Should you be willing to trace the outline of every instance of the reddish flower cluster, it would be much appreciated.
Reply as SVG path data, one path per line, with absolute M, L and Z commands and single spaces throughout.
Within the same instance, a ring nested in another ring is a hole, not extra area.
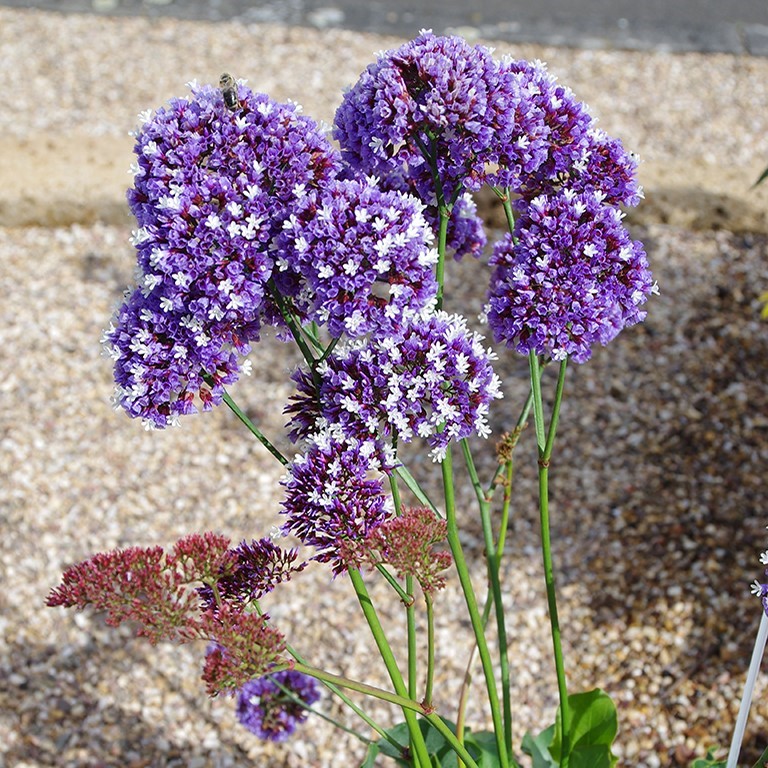
M 277 663 L 284 667 L 290 663 L 280 658 L 286 648 L 282 633 L 268 625 L 269 616 L 247 612 L 223 602 L 219 609 L 205 611 L 200 618 L 201 636 L 215 644 L 213 649 L 207 654 L 202 676 L 208 693 L 212 697 L 220 693 L 234 693 L 248 681 L 275 670 Z
M 248 612 L 248 603 L 270 590 L 305 565 L 294 566 L 295 552 L 285 552 L 272 543 L 255 542 L 230 549 L 230 539 L 210 532 L 182 537 L 167 554 L 162 547 L 135 547 L 98 554 L 67 569 L 59 586 L 51 591 L 46 605 L 82 608 L 90 606 L 107 612 L 107 623 L 113 627 L 126 620 L 138 623 L 137 635 L 146 637 L 154 644 L 162 640 L 184 643 L 193 640 L 204 640 L 214 644 L 215 650 L 207 655 L 203 677 L 211 697 L 223 691 L 234 692 L 248 680 L 274 670 L 276 665 L 285 666 L 285 660 L 281 658 L 285 646 L 282 634 L 268 624 L 269 616 Z M 253 569 L 256 559 L 263 567 L 260 577 Z
M 401 515 L 389 519 L 376 528 L 366 539 L 364 547 L 368 561 L 375 565 L 381 563 L 393 567 L 397 572 L 399 577 L 411 576 L 417 580 L 425 594 L 445 587 L 445 578 L 439 573 L 451 566 L 452 558 L 449 552 L 435 550 L 435 546 L 446 539 L 447 521 L 437 518 L 431 510 L 426 508 L 405 508 Z

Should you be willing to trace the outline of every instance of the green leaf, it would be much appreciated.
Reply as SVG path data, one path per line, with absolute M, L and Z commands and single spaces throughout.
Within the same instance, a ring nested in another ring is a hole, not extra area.
M 426 719 L 420 717 L 418 723 L 434 768 L 457 768 L 458 758 L 451 745 L 440 732 Z M 464 732 L 464 741 L 465 747 L 480 768 L 500 768 L 501 763 L 498 755 L 495 735 L 491 732 L 484 731 L 473 734 L 467 727 Z M 377 755 L 384 755 L 391 758 L 400 766 L 410 766 L 409 762 L 404 759 L 402 750 L 399 750 L 386 739 L 381 739 L 370 746 L 366 758 L 366 762 L 359 768 L 374 768 L 374 761 Z M 410 742 L 407 725 L 403 722 L 388 730 L 387 734 L 401 744 L 406 745 Z M 442 717 L 441 719 L 452 733 L 456 734 L 456 724 Z M 548 765 L 541 768 L 549 768 Z
M 762 173 L 756 182 L 754 183 L 753 187 L 757 186 L 761 183 L 767 178 L 768 178 L 768 168 L 766 168 Z
M 464 742 L 465 746 L 481 768 L 500 768 L 501 764 L 498 752 L 496 736 L 493 732 L 488 731 L 484 731 L 473 733 L 465 729 Z
M 716 746 L 708 748 L 705 758 L 697 758 L 691 763 L 690 768 L 725 768 L 727 761 L 722 760 L 717 760 L 715 757 L 715 753 L 719 747 Z
M 604 745 L 593 745 L 587 746 L 581 745 L 570 752 L 569 766 L 572 768 L 611 768 L 616 763 L 617 758 L 613 756 L 608 746 Z
M 402 750 L 398 749 L 388 740 L 382 738 L 375 743 L 380 753 L 394 759 L 400 765 L 409 768 L 409 763 L 403 759 L 403 754 Z M 407 746 L 409 743 L 409 731 L 406 723 L 402 722 L 385 732 L 393 739 L 398 743 Z
M 579 765 L 583 765 L 587 768 L 612 768 L 619 759 L 611 753 L 610 748 L 618 732 L 618 724 L 616 708 L 610 697 L 599 688 L 588 692 L 573 694 L 567 698 L 571 717 L 569 730 L 570 744 L 570 763 L 575 768 Z M 562 757 L 562 745 L 560 735 L 561 712 L 558 708 L 553 742 L 549 749 L 551 755 L 558 766 Z M 582 759 L 596 761 L 582 763 Z
M 758 759 L 756 763 L 754 764 L 753 768 L 763 768 L 768 762 L 768 746 Z
M 549 747 L 553 739 L 555 726 L 551 725 L 536 737 L 534 737 L 527 731 L 522 741 L 522 748 L 524 753 L 532 757 L 533 761 L 532 768 L 555 768 L 558 764 L 553 759 L 549 751 Z
M 360 766 L 360 768 L 375 768 L 375 761 L 376 757 L 379 753 L 379 747 L 378 743 L 374 742 L 369 745 L 365 758 L 364 762 Z
M 451 747 L 442 734 L 424 718 L 419 718 L 418 725 L 424 737 L 427 750 L 434 765 L 438 768 L 456 768 L 457 764 L 456 756 Z M 403 753 L 386 740 L 382 739 L 377 742 L 380 754 L 393 758 L 397 764 L 409 768 L 411 763 L 403 759 Z M 407 724 L 403 722 L 388 730 L 387 734 L 403 745 L 408 745 L 410 740 Z M 451 731 L 455 734 L 455 724 L 441 717 Z

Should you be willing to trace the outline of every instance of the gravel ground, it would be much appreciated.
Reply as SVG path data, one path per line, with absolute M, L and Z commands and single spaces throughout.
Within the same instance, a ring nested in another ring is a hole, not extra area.
M 625 766 L 687 766 L 693 754 L 729 741 L 760 610 L 747 586 L 760 572 L 758 553 L 768 546 L 764 509 L 768 455 L 768 327 L 759 320 L 758 294 L 768 286 L 767 236 L 759 221 L 729 217 L 730 189 L 747 188 L 768 158 L 768 61 L 740 57 L 602 52 L 507 46 L 518 57 L 541 58 L 601 117 L 601 124 L 644 157 L 649 215 L 634 217 L 634 235 L 644 240 L 661 289 L 645 324 L 627 331 L 586 365 L 571 369 L 552 474 L 555 548 L 569 676 L 574 690 L 600 685 L 620 703 L 621 732 L 617 749 Z M 264 535 L 277 520 L 279 467 L 225 409 L 186 420 L 181 429 L 150 434 L 108 406 L 112 375 L 97 340 L 133 271 L 128 222 L 76 223 L 63 226 L 0 227 L 0 478 L 0 573 L 0 766 L 354 766 L 362 751 L 356 741 L 314 718 L 287 746 L 263 745 L 236 724 L 229 700 L 208 700 L 198 680 L 201 648 L 149 645 L 104 625 L 103 616 L 45 609 L 44 598 L 67 564 L 113 546 L 169 544 L 190 531 L 215 529 L 235 539 Z M 188 79 L 211 80 L 227 68 L 280 99 L 297 98 L 313 116 L 330 121 L 341 88 L 354 80 L 374 52 L 399 41 L 361 34 L 253 26 L 70 16 L 0 9 L 0 59 L 3 71 L 26 73 L 0 96 L 0 137 L 9 166 L 20 159 L 8 146 L 35 148 L 25 173 L 43 198 L 58 140 L 97 148 L 126 134 L 139 111 L 180 93 Z M 520 445 L 515 509 L 504 581 L 514 662 L 515 739 L 550 722 L 556 705 L 537 543 L 533 443 L 529 431 Z M 298 650 L 329 669 L 383 685 L 346 581 L 315 567 L 277 594 L 267 608 Z M 295 361 L 288 349 L 268 338 L 253 352 L 254 374 L 232 389 L 238 401 L 280 446 L 288 372 Z M 457 588 L 453 579 L 438 600 L 439 679 L 434 699 L 451 714 L 470 641 Z M 481 266 L 452 263 L 447 285 L 452 309 L 476 316 L 485 289 Z M 525 392 L 525 363 L 502 352 L 506 397 L 491 415 L 495 434 L 508 427 Z M 472 575 L 483 584 L 482 536 L 466 489 L 460 499 Z M 747 735 L 748 760 L 768 744 L 768 696 L 761 680 Z M 403 636 L 399 604 L 380 584 L 370 585 L 396 645 Z M 74 167 L 63 199 L 77 199 L 85 170 Z M 482 726 L 488 713 L 472 708 L 469 721 Z M 413 472 L 427 479 L 430 465 L 415 462 Z M 330 701 L 323 710 L 351 721 Z M 749 197 L 757 207 L 766 202 L 764 190 Z M 489 465 L 492 446 L 479 447 Z

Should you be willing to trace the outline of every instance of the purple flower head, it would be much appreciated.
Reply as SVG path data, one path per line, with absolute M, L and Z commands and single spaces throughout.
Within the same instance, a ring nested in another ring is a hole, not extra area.
M 294 670 L 284 670 L 246 682 L 238 692 L 236 710 L 238 719 L 243 726 L 262 739 L 277 742 L 284 742 L 293 733 L 298 725 L 306 720 L 308 713 L 306 708 L 317 702 L 320 698 L 319 686 L 314 678 Z M 290 690 L 290 696 L 284 689 Z
M 762 583 L 756 580 L 751 584 L 751 593 L 760 598 L 764 612 L 768 615 L 768 583 Z M 759 561 L 764 566 L 768 566 L 768 551 L 764 551 L 760 556 Z M 764 576 L 768 577 L 768 568 L 766 568 L 764 572 Z
M 493 354 L 481 345 L 482 337 L 469 331 L 463 317 L 426 310 L 407 314 L 405 323 L 386 336 L 352 342 L 338 349 L 317 369 L 322 383 L 318 392 L 311 377 L 305 374 L 294 376 L 300 391 L 286 410 L 293 415 L 290 425 L 296 438 L 305 436 L 329 424 L 355 440 L 370 440 L 380 429 L 409 443 L 416 435 L 430 442 L 432 459 L 442 460 L 448 444 L 476 432 L 484 437 L 491 433 L 486 419 L 490 403 L 501 395 L 500 383 L 491 366 Z
M 323 190 L 308 194 L 283 224 L 283 230 L 277 241 L 277 272 L 290 272 L 300 277 L 294 284 L 306 281 L 305 298 L 296 298 L 299 309 L 308 304 L 308 319 L 327 325 L 331 336 L 337 338 L 344 334 L 353 338 L 396 323 L 405 307 L 421 308 L 433 299 L 438 289 L 432 270 L 437 260 L 437 252 L 428 247 L 434 236 L 423 214 L 423 206 L 416 198 L 396 191 L 382 191 L 374 178 L 330 182 Z
M 290 579 L 293 574 L 306 568 L 307 562 L 296 564 L 297 549 L 283 550 L 268 537 L 249 542 L 244 541 L 229 552 L 230 559 L 218 574 L 214 574 L 219 599 L 244 606 L 270 592 L 279 584 Z M 212 585 L 208 583 L 197 590 L 206 609 L 214 610 L 217 604 Z
M 495 86 L 492 91 L 492 106 L 494 138 L 490 151 L 484 156 L 488 169 L 498 165 L 496 172 L 489 171 L 486 177 L 488 183 L 500 187 L 507 187 L 517 193 L 531 197 L 551 191 L 553 186 L 583 156 L 588 144 L 588 134 L 593 122 L 584 104 L 577 101 L 569 89 L 558 84 L 542 62 L 515 61 L 505 58 L 498 64 Z
M 370 65 L 346 95 L 336 114 L 334 136 L 340 143 L 344 160 L 360 171 L 383 176 L 404 174 L 416 182 L 423 200 L 429 203 L 433 187 L 431 172 L 424 153 L 431 155 L 437 165 L 446 200 L 463 184 L 470 190 L 479 188 L 473 178 L 482 173 L 482 166 L 476 166 L 476 159 L 492 139 L 492 126 L 487 117 L 490 83 L 495 65 L 489 49 L 479 46 L 472 47 L 460 37 L 439 37 L 423 31 L 417 38 L 396 49 L 381 54 L 376 62 Z
M 332 563 L 335 575 L 360 564 L 344 557 L 343 544 L 348 541 L 362 541 L 388 514 L 388 501 L 384 494 L 381 473 L 392 470 L 395 463 L 385 446 L 371 439 L 364 442 L 344 437 L 338 429 L 328 429 L 312 436 L 303 454 L 297 456 L 289 466 L 288 472 L 281 482 L 286 489 L 282 512 L 288 519 L 284 526 L 285 532 L 296 535 L 304 544 L 315 547 L 317 553 L 313 559 Z
M 751 593 L 760 599 L 764 611 L 768 616 L 768 583 L 761 583 L 756 580 L 751 584 Z M 768 575 L 768 570 L 765 574 Z
M 447 248 L 453 250 L 455 259 L 459 260 L 465 256 L 480 258 L 487 243 L 487 239 L 482 220 L 477 213 L 477 206 L 470 194 L 466 193 L 458 198 L 454 206 L 448 223 L 447 234 Z M 437 229 L 437 211 L 434 212 L 434 219 L 430 215 L 433 210 L 430 206 L 427 210 L 427 215 L 433 223 L 433 227 Z
M 626 151 L 620 139 L 611 137 L 602 130 L 594 129 L 588 133 L 588 143 L 583 156 L 572 167 L 563 181 L 563 185 L 578 192 L 591 191 L 603 193 L 605 204 L 631 206 L 638 205 L 642 197 L 642 191 L 637 178 L 638 161 L 636 156 Z
M 226 108 L 220 91 L 210 86 L 194 88 L 191 99 L 176 99 L 158 111 L 141 126 L 136 141 L 137 164 L 134 185 L 127 198 L 141 228 L 136 244 L 139 264 L 149 288 L 162 284 L 162 294 L 174 310 L 192 314 L 204 323 L 225 320 L 242 327 L 256 321 L 273 264 L 266 247 L 279 232 L 286 215 L 307 192 L 334 178 L 339 169 L 339 158 L 317 125 L 291 104 L 277 104 L 266 95 L 254 93 L 241 84 L 238 91 L 239 105 L 234 112 Z
M 114 402 L 131 416 L 142 418 L 147 428 L 161 428 L 177 424 L 179 415 L 195 412 L 195 395 L 199 397 L 204 410 L 209 410 L 221 401 L 224 386 L 237 380 L 241 371 L 249 372 L 250 364 L 240 358 L 250 350 L 237 333 L 225 323 L 204 324 L 191 315 L 171 310 L 158 289 L 146 294 L 142 289 L 135 289 L 117 311 L 102 340 L 107 352 L 114 362 L 115 393 Z M 204 376 L 209 378 L 211 386 L 206 383 Z
M 240 85 L 238 109 L 227 110 L 220 91 L 210 86 L 194 88 L 190 99 L 175 99 L 146 119 L 137 134 L 134 187 L 128 193 L 128 201 L 140 227 L 133 237 L 138 263 L 137 287 L 117 314 L 104 339 L 116 363 L 117 402 L 132 416 L 140 416 L 159 428 L 175 422 L 177 415 L 192 412 L 194 394 L 200 394 L 205 409 L 219 401 L 221 386 L 236 380 L 240 372 L 236 356 L 247 354 L 249 341 L 257 340 L 264 315 L 265 285 L 274 268 L 269 247 L 291 208 L 309 191 L 334 178 L 340 168 L 339 156 L 314 122 L 300 114 L 294 105 L 281 105 Z M 215 382 L 212 393 L 203 386 L 204 374 Z
M 559 361 L 569 356 L 576 362 L 586 362 L 595 343 L 606 344 L 625 327 L 644 319 L 645 313 L 638 308 L 655 289 L 642 244 L 632 240 L 622 223 L 622 215 L 617 208 L 605 204 L 601 193 L 564 190 L 557 195 L 535 197 L 515 223 L 515 238 L 509 235 L 495 246 L 491 262 L 494 267 L 486 312 L 488 322 L 497 340 L 524 353 L 532 351 Z

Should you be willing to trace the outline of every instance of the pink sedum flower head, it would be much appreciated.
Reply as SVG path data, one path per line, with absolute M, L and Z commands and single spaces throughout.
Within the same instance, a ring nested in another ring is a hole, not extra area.
M 436 550 L 436 545 L 445 544 L 447 533 L 447 522 L 438 518 L 432 510 L 425 508 L 409 508 L 404 509 L 401 515 L 389 519 L 373 531 L 366 540 L 367 560 L 374 565 L 381 563 L 391 566 L 397 571 L 399 577 L 412 576 L 418 581 L 423 591 L 430 593 L 445 587 L 445 577 L 440 573 L 452 565 L 452 557 L 449 552 Z
M 135 547 L 98 554 L 65 570 L 60 585 L 49 593 L 46 605 L 82 608 L 89 606 L 107 613 L 106 621 L 112 627 L 128 620 L 137 623 L 137 634 L 148 638 L 150 642 L 169 641 L 180 643 L 201 640 L 212 644 L 213 650 L 207 654 L 202 676 L 210 696 L 233 691 L 252 678 L 266 673 L 283 660 L 285 646 L 282 634 L 269 624 L 269 616 L 248 612 L 244 603 L 271 589 L 303 566 L 293 567 L 294 552 L 282 553 L 276 548 L 254 542 L 250 547 L 244 543 L 232 551 L 226 537 L 209 532 L 182 537 L 168 553 L 161 547 Z M 220 603 L 210 599 L 213 585 L 222 584 Z M 257 561 L 261 571 L 254 577 L 253 568 Z

